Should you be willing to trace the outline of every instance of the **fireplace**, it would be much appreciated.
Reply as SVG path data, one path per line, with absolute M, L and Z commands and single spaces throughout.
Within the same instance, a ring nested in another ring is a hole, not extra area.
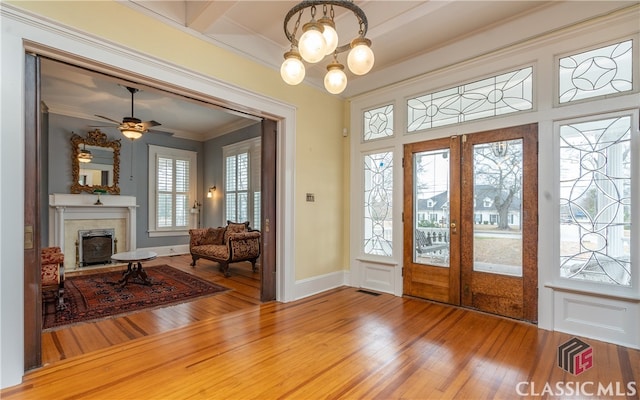
M 89 230 L 78 230 L 78 240 L 76 243 L 76 259 L 79 267 L 84 267 L 94 265 L 111 264 L 111 255 L 117 252 L 117 239 L 115 239 L 115 229 L 93 229 Z
M 78 230 L 95 230 L 114 229 L 116 233 L 113 237 L 118 251 L 132 251 L 136 249 L 136 198 L 132 196 L 116 195 L 109 195 L 101 196 L 102 205 L 95 205 L 96 196 L 89 194 L 50 194 L 49 199 L 49 246 L 59 246 L 65 254 L 65 271 L 73 271 L 78 269 L 81 261 L 79 257 L 79 241 Z M 108 262 L 105 266 L 112 265 Z

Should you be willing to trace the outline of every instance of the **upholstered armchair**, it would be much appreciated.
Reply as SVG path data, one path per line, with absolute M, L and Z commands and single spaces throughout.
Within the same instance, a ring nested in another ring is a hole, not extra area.
M 46 247 L 41 250 L 41 280 L 43 299 L 45 298 L 45 293 L 48 294 L 53 291 L 55 296 L 57 309 L 61 309 L 64 308 L 64 256 L 59 247 Z

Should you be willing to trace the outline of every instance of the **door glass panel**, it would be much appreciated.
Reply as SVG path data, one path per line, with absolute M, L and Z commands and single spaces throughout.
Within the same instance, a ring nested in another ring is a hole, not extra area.
M 474 227 L 473 231 L 474 255 L 473 270 L 513 276 L 522 276 L 522 204 L 523 144 L 522 139 L 487 143 L 474 145 L 473 153 L 474 161 Z
M 448 148 L 438 150 L 416 153 L 414 157 L 414 213 L 414 219 L 413 223 L 414 229 L 413 259 L 414 263 L 425 264 L 449 268 L 450 241 L 449 236 L 449 186 L 450 182 L 449 171 L 450 152 Z

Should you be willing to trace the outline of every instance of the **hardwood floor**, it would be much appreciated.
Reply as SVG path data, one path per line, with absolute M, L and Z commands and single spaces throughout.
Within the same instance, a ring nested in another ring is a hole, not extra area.
M 252 272 L 249 263 L 231 264 L 231 278 L 225 278 L 218 268 L 218 264 L 204 259 L 199 259 L 195 268 L 190 266 L 191 258 L 188 254 L 168 257 L 161 257 L 144 263 L 144 267 L 166 264 L 231 289 L 230 291 L 190 302 L 99 321 L 92 323 L 80 324 L 58 330 L 43 332 L 42 339 L 43 365 L 47 365 L 61 360 L 130 341 L 130 340 L 155 334 L 248 307 L 259 305 L 260 287 L 259 275 Z M 95 273 L 95 270 L 86 270 L 85 274 Z
M 290 303 L 257 303 L 257 288 L 244 276 L 225 281 L 211 264 L 207 266 L 199 262 L 195 272 L 219 281 L 235 290 L 176 307 L 169 307 L 78 327 L 51 337 L 45 346 L 50 354 L 50 365 L 27 373 L 22 384 L 0 391 L 1 399 L 314 399 L 318 398 L 415 399 L 446 399 L 516 398 L 526 395 L 552 397 L 563 391 L 558 397 L 585 398 L 603 388 L 598 398 L 613 398 L 617 391 L 627 398 L 638 398 L 637 382 L 640 375 L 640 351 L 583 338 L 593 348 L 593 367 L 575 377 L 557 366 L 557 347 L 573 337 L 566 334 L 541 330 L 530 324 L 436 303 L 385 294 L 376 295 L 350 287 L 343 287 Z M 190 268 L 185 256 L 160 261 Z M 57 362 L 51 354 L 62 353 Z

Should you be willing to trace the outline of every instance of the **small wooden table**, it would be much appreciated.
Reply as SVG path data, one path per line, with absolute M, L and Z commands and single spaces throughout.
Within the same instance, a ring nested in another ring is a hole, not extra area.
M 117 253 L 112 255 L 111 259 L 118 262 L 127 262 L 128 264 L 127 270 L 123 273 L 123 277 L 117 282 L 122 286 L 126 285 L 130 277 L 139 278 L 143 284 L 148 285 L 152 284 L 148 278 L 146 272 L 143 270 L 141 262 L 151 260 L 157 258 L 157 253 L 146 250 L 133 250 L 135 251 Z

